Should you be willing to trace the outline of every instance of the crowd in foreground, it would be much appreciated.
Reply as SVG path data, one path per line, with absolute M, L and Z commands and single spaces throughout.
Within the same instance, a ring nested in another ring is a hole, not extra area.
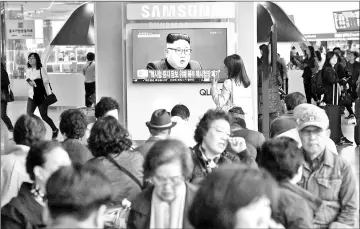
M 43 140 L 46 132 L 44 123 L 39 117 L 29 114 L 20 116 L 14 126 L 13 138 L 16 144 L 1 156 L 1 229 L 54 228 L 127 228 L 132 229 L 161 228 L 231 229 L 240 228 L 353 228 L 358 211 L 358 198 L 355 176 L 348 162 L 339 156 L 334 143 L 329 137 L 329 120 L 324 110 L 314 105 L 307 104 L 305 96 L 298 92 L 287 95 L 285 99 L 287 110 L 286 114 L 276 119 L 277 125 L 271 125 L 272 138 L 266 141 L 262 133 L 247 129 L 241 107 L 234 107 L 228 112 L 217 110 L 208 110 L 202 117 L 194 130 L 187 123 L 191 111 L 184 105 L 178 104 L 169 112 L 164 109 L 155 110 L 146 125 L 151 136 L 143 145 L 135 146 L 130 134 L 118 120 L 119 103 L 110 97 L 103 97 L 95 106 L 96 123 L 88 124 L 86 115 L 79 109 L 66 110 L 61 114 L 59 129 L 65 140 L 61 142 Z M 297 126 L 286 125 L 291 121 Z

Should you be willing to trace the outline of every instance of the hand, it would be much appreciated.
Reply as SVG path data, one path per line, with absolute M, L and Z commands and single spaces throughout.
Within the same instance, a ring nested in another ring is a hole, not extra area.
M 30 80 L 29 82 L 28 80 L 29 85 L 35 87 L 36 87 L 36 83 L 34 81 Z
M 213 77 L 212 77 L 211 81 L 213 85 L 216 85 L 218 82 L 219 78 L 215 76 Z
M 239 153 L 243 151 L 247 148 L 246 143 L 244 138 L 240 137 L 230 137 L 228 140 L 229 143 L 228 146 L 230 150 L 236 153 Z

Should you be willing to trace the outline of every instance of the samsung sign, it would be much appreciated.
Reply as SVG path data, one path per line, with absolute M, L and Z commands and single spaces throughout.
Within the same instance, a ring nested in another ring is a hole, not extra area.
M 194 19 L 210 19 L 235 18 L 235 7 L 234 3 L 228 2 L 211 2 L 197 3 L 166 3 L 132 4 L 127 4 L 127 20 L 157 20 L 172 19 L 176 20 L 183 19 L 189 20 Z

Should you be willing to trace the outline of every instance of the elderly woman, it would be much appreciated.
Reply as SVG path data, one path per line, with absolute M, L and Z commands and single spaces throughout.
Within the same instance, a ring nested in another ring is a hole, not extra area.
M 189 229 L 193 228 L 188 221 L 188 210 L 196 191 L 195 187 L 185 181 L 192 172 L 193 166 L 190 149 L 182 142 L 178 140 L 171 140 L 161 140 L 155 143 L 147 154 L 144 165 L 144 174 L 146 179 L 153 184 L 143 191 L 135 200 L 132 204 L 128 220 L 128 229 L 141 229 L 174 228 L 178 229 L 183 228 Z
M 140 194 L 143 184 L 143 165 L 144 159 L 140 153 L 134 151 L 130 151 L 130 147 L 132 146 L 132 140 L 130 139 L 128 131 L 117 121 L 117 119 L 111 116 L 107 116 L 96 121 L 91 130 L 90 136 L 88 140 L 88 146 L 94 157 L 94 158 L 88 161 L 87 163 L 99 168 L 104 174 L 108 176 L 111 182 L 112 188 L 114 191 L 114 197 L 112 204 L 116 205 L 121 204 L 125 198 L 130 201 L 132 201 L 136 195 Z
M 315 213 L 321 205 L 321 200 L 302 188 L 296 185 L 301 179 L 304 160 L 303 152 L 297 146 L 297 142 L 291 138 L 285 137 L 282 137 L 268 140 L 263 144 L 259 165 L 267 170 L 279 183 L 279 210 L 274 212 L 274 219 L 285 226 L 286 229 L 305 228 L 314 228 L 314 219 Z
M 71 161 L 67 153 L 58 142 L 52 141 L 40 141 L 33 144 L 32 145 L 28 153 L 26 160 L 26 170 L 33 183 L 23 182 L 17 196 L 1 209 L 1 229 L 26 229 L 30 228 L 34 229 L 43 228 L 45 223 L 42 215 L 46 201 L 45 200 L 45 186 L 48 179 L 54 172 L 62 166 L 67 166 L 71 164 Z
M 232 164 L 223 166 L 216 170 L 207 177 L 202 184 L 195 197 L 189 211 L 189 219 L 191 224 L 197 229 L 224 229 L 247 228 L 282 228 L 282 226 L 277 224 L 272 221 L 271 216 L 272 208 L 277 208 L 277 185 L 269 173 L 263 170 L 254 169 L 249 167 Z
M 201 119 L 196 128 L 194 137 L 197 145 L 193 147 L 193 152 L 194 168 L 191 180 L 192 183 L 198 183 L 215 168 L 222 164 L 241 163 L 251 164 L 253 166 L 257 167 L 256 163 L 251 158 L 246 148 L 246 143 L 244 139 L 240 137 L 231 137 L 230 118 L 224 111 L 214 110 L 208 110 Z

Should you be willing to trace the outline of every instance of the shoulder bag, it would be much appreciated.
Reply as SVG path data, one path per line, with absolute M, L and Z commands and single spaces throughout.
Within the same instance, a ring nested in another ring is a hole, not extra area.
M 50 95 L 46 95 L 44 102 L 47 106 L 49 106 L 57 102 L 58 101 L 57 98 L 53 92 L 52 89 L 50 82 L 49 81 L 49 86 L 51 90 L 51 94 Z M 43 79 L 41 71 L 41 67 L 40 70 L 40 74 L 42 81 Z

